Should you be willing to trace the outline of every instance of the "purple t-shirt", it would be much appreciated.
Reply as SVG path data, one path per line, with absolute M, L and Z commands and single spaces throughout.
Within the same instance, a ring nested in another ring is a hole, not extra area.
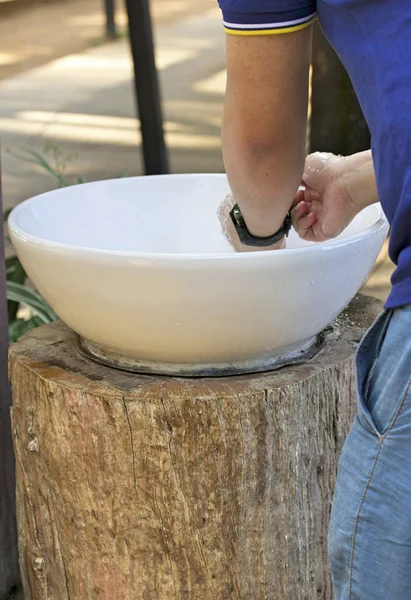
M 385 306 L 392 308 L 411 303 L 411 0 L 219 0 L 227 33 L 241 35 L 279 34 L 297 30 L 309 25 L 317 14 L 322 29 L 344 64 L 351 78 L 370 129 L 372 138 L 372 150 L 380 200 L 391 226 L 390 257 L 397 267 L 392 278 L 392 291 Z

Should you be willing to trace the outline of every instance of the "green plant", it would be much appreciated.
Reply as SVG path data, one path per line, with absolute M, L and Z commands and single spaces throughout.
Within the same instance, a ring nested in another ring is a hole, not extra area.
M 9 339 L 11 343 L 15 342 L 24 334 L 36 327 L 57 320 L 58 316 L 42 297 L 30 287 L 30 283 L 24 269 L 17 256 L 13 255 L 6 259 L 6 286 L 8 306 Z M 52 154 L 53 164 L 43 155 L 33 150 L 25 150 L 19 153 L 12 153 L 12 155 L 20 160 L 34 164 L 41 168 L 56 182 L 59 187 L 65 187 L 70 185 L 64 175 L 64 171 L 68 163 L 74 158 L 74 154 L 64 155 L 58 147 L 52 144 L 48 144 L 45 149 L 45 154 Z M 6 223 L 11 211 L 7 209 L 3 215 L 3 224 Z M 77 177 L 75 183 L 83 183 L 84 181 L 81 177 Z M 22 308 L 28 309 L 25 316 L 21 316 Z M 7 232 L 4 236 L 8 239 Z
M 30 149 L 24 149 L 18 152 L 14 151 L 9 153 L 15 158 L 27 163 L 33 164 L 39 167 L 54 180 L 58 187 L 68 187 L 70 183 L 65 175 L 68 164 L 76 158 L 76 153 L 70 153 L 64 154 L 61 148 L 54 143 L 48 142 L 45 146 L 43 154 Z M 81 184 L 86 181 L 80 176 L 75 177 L 75 183 Z M 50 158 L 46 157 L 47 154 Z
M 6 289 L 8 306 L 9 339 L 11 344 L 16 341 L 25 333 L 42 324 L 52 322 L 58 319 L 56 314 L 41 296 L 35 291 L 28 286 L 28 279 L 23 267 L 17 256 L 11 256 L 6 259 Z M 19 315 L 19 310 L 23 307 L 27 308 L 29 312 L 28 319 Z
M 11 343 L 15 342 L 25 333 L 42 324 L 56 320 L 58 316 L 39 294 L 31 288 L 25 271 L 17 256 L 13 255 L 6 260 L 6 270 L 9 328 L 9 338 Z M 67 178 L 65 174 L 68 164 L 76 157 L 75 153 L 64 153 L 60 147 L 48 141 L 42 153 L 29 149 L 9 153 L 16 159 L 35 165 L 41 169 L 54 180 L 58 187 L 66 187 L 73 184 L 81 184 L 86 182 L 82 176 L 75 176 L 72 183 Z M 6 210 L 3 215 L 3 224 L 7 222 L 11 210 Z M 22 307 L 29 309 L 28 316 L 21 316 Z M 118 177 L 125 177 L 128 172 L 122 172 Z M 5 237 L 7 238 L 7 231 Z

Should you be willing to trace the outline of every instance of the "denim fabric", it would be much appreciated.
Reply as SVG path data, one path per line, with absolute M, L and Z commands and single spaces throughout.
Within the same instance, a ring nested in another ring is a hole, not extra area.
M 357 352 L 356 362 L 358 413 L 341 455 L 329 532 L 329 551 L 334 587 L 334 600 L 411 600 L 411 305 L 385 311 L 366 334 Z

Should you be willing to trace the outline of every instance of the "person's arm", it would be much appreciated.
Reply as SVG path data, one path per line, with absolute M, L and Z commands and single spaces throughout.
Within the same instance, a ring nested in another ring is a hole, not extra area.
M 379 202 L 374 166 L 371 150 L 367 150 L 350 156 L 344 157 L 340 164 L 339 176 L 341 180 L 341 184 L 345 189 L 350 202 L 358 212 L 370 205 Z
M 293 201 L 302 178 L 306 149 L 306 138 L 309 72 L 311 53 L 312 27 L 299 28 L 295 31 L 269 35 L 227 35 L 227 65 L 228 73 L 222 131 L 223 154 L 226 171 L 234 197 L 242 212 L 248 228 L 253 235 L 260 237 L 272 235 L 280 228 Z M 272 6 L 276 1 L 270 0 Z

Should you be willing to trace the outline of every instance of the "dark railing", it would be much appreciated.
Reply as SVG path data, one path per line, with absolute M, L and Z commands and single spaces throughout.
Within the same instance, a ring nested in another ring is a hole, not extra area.
M 104 4 L 106 19 L 106 37 L 110 39 L 115 39 L 117 36 L 117 31 L 115 17 L 115 0 L 104 0 Z
M 148 0 L 126 0 L 126 4 L 128 16 L 130 42 L 134 66 L 135 84 L 137 107 L 141 125 L 145 171 L 147 175 L 164 174 L 168 173 L 168 159 L 164 136 L 163 121 L 158 76 L 156 68 L 150 12 Z
M 145 172 L 148 175 L 169 173 L 168 160 L 164 136 L 163 120 L 157 70 L 156 69 L 149 0 L 126 0 L 129 29 L 129 36 L 134 68 L 135 90 L 137 105 L 137 111 L 140 121 L 143 149 Z M 104 0 L 104 7 L 106 18 L 106 37 L 113 40 L 118 35 L 115 17 L 116 0 Z

